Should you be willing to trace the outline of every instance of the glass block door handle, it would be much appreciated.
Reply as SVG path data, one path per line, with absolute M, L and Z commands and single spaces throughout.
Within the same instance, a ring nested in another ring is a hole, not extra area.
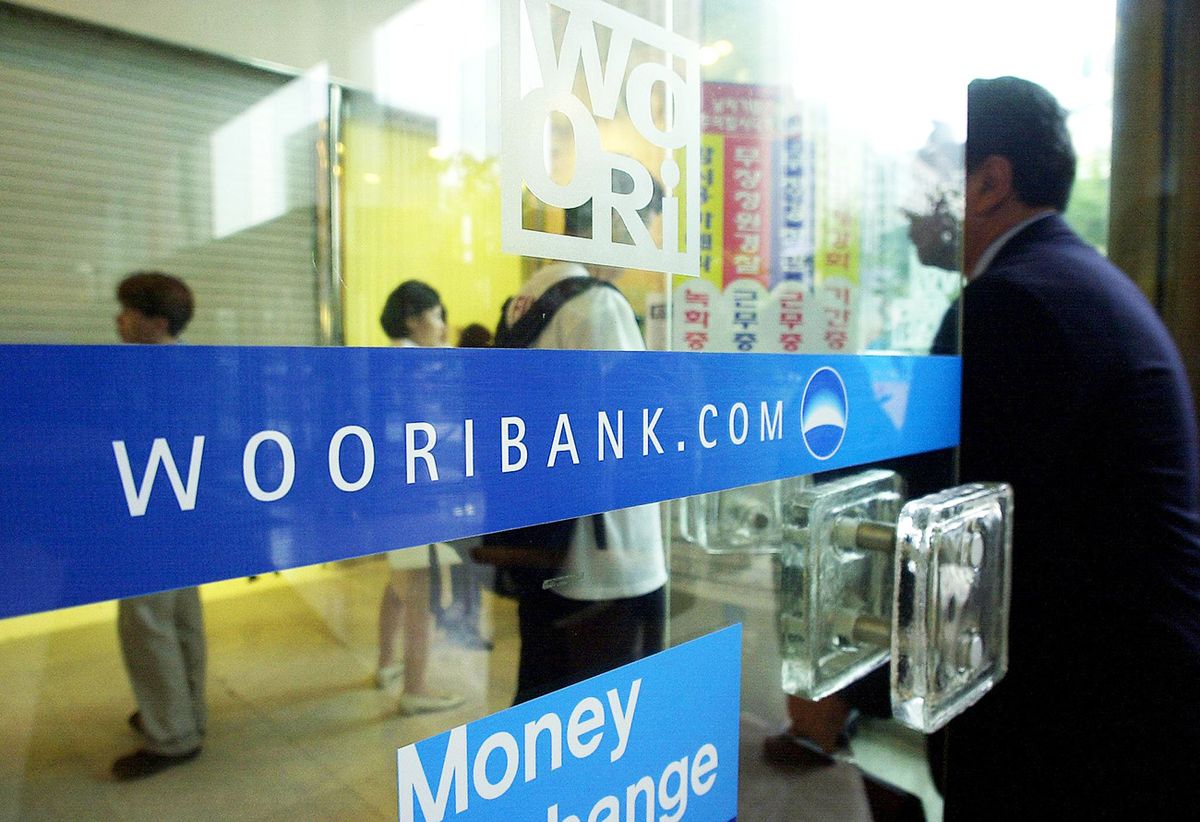
M 926 732 L 934 731 L 981 697 L 1006 671 L 1011 542 L 1012 491 L 1005 485 L 964 485 L 904 503 L 902 480 L 893 472 L 873 470 L 804 488 L 786 502 L 785 546 L 780 558 L 779 630 L 783 655 L 783 690 L 813 700 L 832 694 L 891 659 L 892 711 L 902 723 Z
M 1011 582 L 1012 491 L 1005 484 L 971 484 L 953 488 L 909 502 L 903 508 L 896 528 L 895 605 L 892 616 L 891 698 L 894 716 L 906 725 L 927 732 L 937 730 L 984 695 L 1006 673 L 1008 661 L 1008 618 Z

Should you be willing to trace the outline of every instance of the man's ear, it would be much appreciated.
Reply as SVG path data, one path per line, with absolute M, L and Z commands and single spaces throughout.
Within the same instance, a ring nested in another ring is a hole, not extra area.
M 170 340 L 172 338 L 169 332 L 169 320 L 165 317 L 157 316 L 148 318 L 154 330 L 155 338 L 159 340 Z
M 977 178 L 976 199 L 981 213 L 991 213 L 1006 204 L 1014 194 L 1012 162 L 1007 158 L 999 155 L 989 155 L 975 172 Z

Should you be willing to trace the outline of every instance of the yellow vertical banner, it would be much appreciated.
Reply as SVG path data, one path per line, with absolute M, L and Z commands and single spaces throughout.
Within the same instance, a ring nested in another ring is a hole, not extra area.
M 713 283 L 720 289 L 723 285 L 724 252 L 725 148 L 724 135 L 707 133 L 701 138 L 701 221 L 700 242 L 701 246 L 700 275 Z
M 818 237 L 815 269 L 818 283 L 836 277 L 858 285 L 860 278 L 861 147 L 857 141 L 843 136 L 833 136 L 827 126 L 818 137 L 818 168 L 823 185 L 818 194 Z
M 811 312 L 810 341 L 816 351 L 835 353 L 856 353 L 860 349 L 861 327 L 861 245 L 863 144 L 855 135 L 838 131 L 826 117 L 818 128 L 817 146 L 819 187 L 817 201 L 818 219 L 815 267 L 815 312 Z

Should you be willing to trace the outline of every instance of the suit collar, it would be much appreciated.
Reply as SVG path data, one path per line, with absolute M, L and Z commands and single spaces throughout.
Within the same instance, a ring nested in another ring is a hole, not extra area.
M 1058 218 L 1058 213 L 1054 211 L 1045 211 L 1034 215 L 1014 225 L 995 239 L 985 250 L 970 273 L 969 280 L 973 280 L 984 274 L 1000 254 L 1011 241 L 1038 226 L 1048 222 L 1053 218 Z

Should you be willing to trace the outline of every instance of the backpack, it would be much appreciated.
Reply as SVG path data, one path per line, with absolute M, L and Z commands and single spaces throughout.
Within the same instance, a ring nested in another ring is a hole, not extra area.
M 523 316 L 510 328 L 507 323 L 506 317 L 512 298 L 505 301 L 494 337 L 493 347 L 501 348 L 528 348 L 534 343 L 548 325 L 555 314 L 566 302 L 595 287 L 606 287 L 619 294 L 619 290 L 610 283 L 593 277 L 572 276 L 562 279 L 545 290 Z
M 566 555 L 577 519 L 569 519 L 484 535 L 480 546 L 472 549 L 472 557 L 478 562 L 495 565 L 497 569 L 496 593 L 503 596 L 519 597 L 547 587 L 546 583 L 556 576 Z M 511 298 L 505 302 L 496 331 L 493 346 L 501 348 L 529 348 L 549 324 L 556 312 L 569 300 L 595 287 L 606 287 L 620 293 L 612 284 L 593 277 L 575 277 L 564 278 L 548 288 L 510 328 L 506 319 Z M 607 549 L 602 517 L 594 514 L 591 519 L 598 550 Z

